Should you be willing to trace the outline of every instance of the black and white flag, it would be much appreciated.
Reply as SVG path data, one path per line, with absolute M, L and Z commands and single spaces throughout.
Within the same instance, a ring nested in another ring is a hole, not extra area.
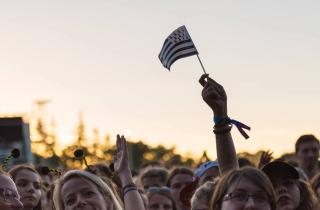
M 198 52 L 185 26 L 181 26 L 169 35 L 165 41 L 159 55 L 159 58 L 164 67 L 170 70 L 170 66 L 178 59 L 198 54 Z

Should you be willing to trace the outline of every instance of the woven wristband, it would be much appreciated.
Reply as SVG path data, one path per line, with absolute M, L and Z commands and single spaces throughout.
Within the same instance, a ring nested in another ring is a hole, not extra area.
M 226 126 L 222 127 L 217 127 L 215 126 L 213 130 L 214 134 L 224 134 L 230 132 L 232 128 L 232 124 L 227 124 Z
M 236 120 L 232 119 L 231 119 L 228 117 L 223 118 L 219 117 L 214 117 L 213 120 L 215 124 L 214 128 L 221 127 L 222 127 L 228 124 L 232 124 L 236 126 L 238 130 L 244 138 L 248 139 L 249 138 L 248 134 L 244 131 L 244 129 L 249 130 L 251 130 L 251 128 L 243 123 L 240 122 Z M 220 133 L 220 131 L 216 130 L 215 134 L 218 134 L 219 131 L 219 135 L 220 134 L 225 133 L 230 132 L 228 131 L 222 132 L 222 129 Z
M 136 187 L 136 185 L 135 184 L 131 182 L 131 183 L 128 184 L 123 187 L 122 190 L 124 191 L 128 188 L 132 187 Z
M 127 191 L 124 191 L 123 197 L 125 197 L 125 196 L 128 192 L 136 190 L 135 191 L 137 190 L 137 187 L 130 187 L 125 190 Z

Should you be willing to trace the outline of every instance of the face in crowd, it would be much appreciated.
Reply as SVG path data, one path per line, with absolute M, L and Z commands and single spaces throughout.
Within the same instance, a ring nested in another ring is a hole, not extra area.
M 278 178 L 273 178 L 272 181 L 276 194 L 277 208 L 280 210 L 293 210 L 297 209 L 300 203 L 300 191 L 298 185 L 298 180 L 293 179 L 284 177 L 276 177 Z
M 219 176 L 219 168 L 217 167 L 213 167 L 208 169 L 207 169 L 203 175 L 199 178 L 199 184 L 198 182 L 199 186 L 200 186 L 207 182 L 208 181 L 212 181 L 217 177 Z
M 213 196 L 211 206 L 212 210 L 276 210 L 275 197 L 271 182 L 262 172 L 254 168 L 249 167 L 247 168 L 242 168 L 238 170 L 232 171 L 223 177 L 221 179 Z
M 318 164 L 319 152 L 319 143 L 316 141 L 308 141 L 301 143 L 297 146 L 296 151 L 296 155 L 298 160 L 301 167 L 306 169 L 310 168 L 314 168 Z
M 297 141 L 296 146 L 296 156 L 298 160 L 300 165 L 303 169 L 308 169 L 313 168 L 318 165 L 319 153 L 319 143 L 317 139 L 312 135 L 305 135 L 300 137 Z
M 264 166 L 263 171 L 267 174 L 271 181 L 275 191 L 276 195 L 277 210 L 301 210 L 299 209 L 308 210 L 314 210 L 316 205 L 318 201 L 317 202 L 316 196 L 312 190 L 310 184 L 300 179 L 298 171 L 292 166 L 284 162 L 278 161 L 274 161 Z
M 89 210 L 118 210 L 122 209 L 118 200 L 116 201 L 115 196 L 105 182 L 95 175 L 88 172 L 76 170 L 72 170 L 67 173 L 62 177 L 60 179 L 54 190 L 53 200 L 56 210 L 74 210 L 78 209 Z
M 217 161 L 208 161 L 204 163 L 202 163 L 194 172 L 196 178 L 197 176 L 198 180 L 198 186 L 200 186 L 207 182 L 207 181 L 211 181 L 211 182 L 220 175 L 218 163 Z
M 147 210 L 176 210 L 175 202 L 174 201 L 170 193 L 171 190 L 169 188 L 165 187 L 150 187 L 147 193 L 148 201 L 148 203 Z
M 20 201 L 23 203 L 24 209 L 40 209 L 41 207 L 41 196 L 42 192 L 41 185 L 41 178 L 37 171 L 31 167 L 29 166 L 17 165 L 17 166 L 10 170 L 9 172 L 11 175 L 17 187 L 20 197 Z
M 108 198 L 105 199 L 103 195 L 99 191 L 97 186 L 91 182 L 81 177 L 75 177 L 68 180 L 63 186 L 61 190 L 61 194 L 63 203 L 65 210 L 72 210 L 78 208 L 80 209 L 86 207 L 90 207 L 90 209 L 104 210 L 111 209 L 112 204 Z
M 11 178 L 7 175 L 2 173 L 0 173 L 0 209 L 3 210 L 20 210 L 24 207 L 23 206 L 20 200 L 20 196 L 19 195 L 15 184 Z
M 166 185 L 166 182 L 168 177 L 168 173 L 167 169 L 160 167 L 151 167 L 153 168 L 149 168 L 145 169 L 141 175 L 140 180 L 141 185 L 144 191 L 147 192 L 149 187 L 161 187 Z
M 184 205 L 181 200 L 180 198 L 180 194 L 182 190 L 186 185 L 190 184 L 193 180 L 193 174 L 191 170 L 188 174 L 188 169 L 183 170 L 185 169 L 179 170 L 181 169 L 175 169 L 180 171 L 170 178 L 169 177 L 169 181 L 168 185 L 171 190 L 171 194 L 176 204 L 178 210 L 183 210 L 190 209 L 190 207 Z
M 53 179 L 51 175 L 52 174 L 47 174 L 49 175 L 41 175 L 42 183 L 43 188 L 46 193 L 48 193 L 50 191 L 53 184 Z

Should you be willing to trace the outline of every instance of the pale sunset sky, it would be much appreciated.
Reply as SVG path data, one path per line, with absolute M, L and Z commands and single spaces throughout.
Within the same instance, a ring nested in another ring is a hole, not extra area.
M 251 126 L 250 139 L 245 141 L 234 127 L 232 132 L 238 151 L 254 152 L 260 149 L 271 149 L 276 155 L 293 151 L 295 140 L 302 134 L 311 133 L 320 138 L 320 26 L 320 1 L 275 0 L 261 1 L 247 0 L 233 1 L 203 0 L 199 1 L 165 0 L 160 1 L 144 0 L 119 1 L 111 0 L 42 0 L 10 1 L 0 0 L 0 114 L 24 113 L 31 116 L 35 109 L 34 100 L 51 99 L 45 111 L 48 121 L 54 118 L 61 147 L 72 142 L 80 110 L 82 111 L 89 136 L 93 128 L 99 128 L 101 136 L 105 133 L 115 134 L 130 130 L 132 139 L 140 138 L 153 145 L 162 144 L 169 146 L 176 145 L 177 150 L 182 153 L 190 152 L 198 156 L 207 149 L 211 158 L 216 158 L 214 137 L 212 130 L 212 113 L 201 97 L 201 87 L 197 82 L 202 73 L 200 64 L 195 56 L 180 60 L 173 64 L 169 73 L 158 60 L 158 54 L 166 37 L 179 26 L 186 25 L 200 54 L 203 63 L 208 73 L 225 87 L 228 97 L 229 115 Z

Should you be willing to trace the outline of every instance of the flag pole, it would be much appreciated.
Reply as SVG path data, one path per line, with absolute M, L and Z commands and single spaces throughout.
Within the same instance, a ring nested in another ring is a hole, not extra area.
M 200 57 L 199 57 L 197 53 L 197 57 L 200 63 L 203 70 L 204 74 L 207 74 L 201 61 Z

